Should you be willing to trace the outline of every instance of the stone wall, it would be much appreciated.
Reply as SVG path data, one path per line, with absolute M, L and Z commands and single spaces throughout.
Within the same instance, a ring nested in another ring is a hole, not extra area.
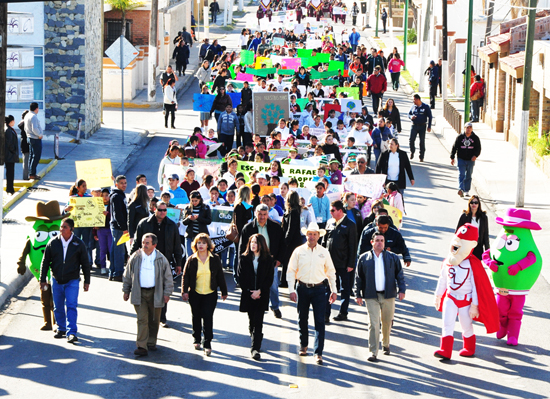
M 45 74 L 46 130 L 69 133 L 75 136 L 78 129 L 78 119 L 82 117 L 81 133 L 82 137 L 87 137 L 99 128 L 101 108 L 101 69 L 102 63 L 101 50 L 101 22 L 102 4 L 101 0 L 74 0 L 70 2 L 50 1 L 44 3 L 45 57 Z

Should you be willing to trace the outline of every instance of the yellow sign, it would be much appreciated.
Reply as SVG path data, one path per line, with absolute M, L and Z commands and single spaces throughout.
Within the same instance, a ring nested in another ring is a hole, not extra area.
M 75 222 L 75 227 L 105 227 L 105 220 L 103 199 L 100 197 L 71 197 L 69 203 L 73 208 L 71 211 L 71 216 Z
M 130 240 L 130 238 L 129 233 L 125 233 L 127 234 L 123 234 L 117 243 L 117 246 L 124 244 Z
M 395 226 L 399 229 L 401 229 L 403 221 L 403 216 L 402 212 L 398 209 L 397 208 L 385 205 L 384 208 L 388 210 L 388 214 L 392 219 Z
M 96 188 L 109 187 L 113 185 L 112 176 L 112 168 L 110 159 L 93 159 L 95 160 L 81 161 L 75 161 L 76 174 L 78 179 L 83 179 L 86 181 L 88 188 Z

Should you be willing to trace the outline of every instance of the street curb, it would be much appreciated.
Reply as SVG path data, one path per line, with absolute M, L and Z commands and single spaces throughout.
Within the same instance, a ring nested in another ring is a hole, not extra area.
M 6 301 L 22 289 L 31 281 L 34 276 L 27 267 L 26 273 L 23 275 L 18 274 L 16 278 L 9 284 L 3 284 L 0 287 L 0 312 L 6 308 L 7 308 L 11 305 Z
M 145 147 L 146 147 L 153 138 L 155 134 L 150 134 L 148 130 L 144 130 L 139 134 L 140 138 L 139 141 L 135 145 L 135 147 L 125 159 L 118 167 L 114 172 L 113 170 L 113 176 L 124 175 L 129 168 L 137 161 L 137 157 L 135 156 L 139 152 Z
M 54 159 L 49 162 L 49 164 L 45 169 L 37 174 L 42 178 L 39 180 L 35 180 L 31 182 L 28 186 L 24 187 L 17 192 L 3 207 L 3 215 L 5 215 L 15 203 L 19 201 L 28 191 L 29 187 L 33 187 L 39 183 L 58 163 L 58 159 Z

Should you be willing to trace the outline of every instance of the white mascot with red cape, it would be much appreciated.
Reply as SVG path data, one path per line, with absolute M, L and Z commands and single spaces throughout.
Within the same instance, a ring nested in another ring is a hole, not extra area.
M 459 352 L 460 356 L 469 357 L 475 355 L 476 343 L 473 326 L 473 320 L 478 321 L 484 324 L 488 334 L 498 331 L 499 327 L 499 315 L 497 305 L 489 279 L 479 259 L 472 254 L 478 240 L 478 228 L 470 224 L 465 224 L 458 229 L 451 242 L 450 252 L 447 258 L 443 262 L 435 294 L 435 305 L 437 310 L 442 311 L 443 325 L 440 349 L 434 352 L 434 356 L 447 360 L 451 358 L 454 340 L 453 334 L 457 316 L 461 325 L 463 336 L 463 349 Z

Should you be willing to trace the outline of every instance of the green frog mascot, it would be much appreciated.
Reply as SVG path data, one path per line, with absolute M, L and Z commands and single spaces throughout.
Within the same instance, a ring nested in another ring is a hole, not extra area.
M 32 274 L 39 280 L 41 264 L 46 246 L 51 239 L 57 237 L 60 233 L 60 228 L 61 220 L 69 215 L 62 215 L 58 201 L 50 201 L 46 203 L 42 202 L 38 202 L 36 206 L 36 216 L 28 216 L 24 219 L 29 222 L 34 222 L 33 228 L 34 232 L 33 237 L 28 237 L 22 254 L 17 263 L 18 267 L 16 271 L 23 276 L 26 272 L 26 259 L 29 258 L 30 264 L 29 268 Z M 53 312 L 53 299 L 50 283 L 41 292 L 41 299 L 44 323 L 40 330 L 52 330 L 55 323 Z

